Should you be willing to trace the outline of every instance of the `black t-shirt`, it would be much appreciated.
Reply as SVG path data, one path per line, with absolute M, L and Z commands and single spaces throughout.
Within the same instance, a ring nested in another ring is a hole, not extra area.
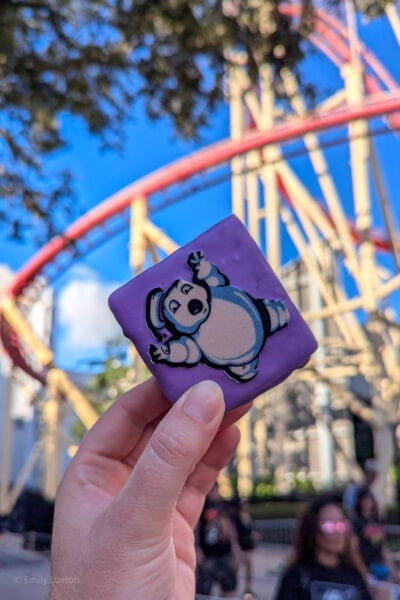
M 226 521 L 230 522 L 223 508 L 222 503 L 215 502 L 207 502 L 200 517 L 198 528 L 198 536 L 199 546 L 206 558 L 221 558 L 231 555 L 232 551 L 231 539 L 226 530 Z
M 239 545 L 242 550 L 245 551 L 254 549 L 255 545 L 252 526 L 251 521 L 246 521 L 241 518 L 240 514 L 236 514 L 233 518 L 233 522 L 236 528 L 237 536 Z
M 327 568 L 317 563 L 312 566 L 300 565 L 296 565 L 285 571 L 282 577 L 275 600 L 372 600 L 365 583 L 358 571 L 348 566 L 340 566 L 333 568 Z
M 383 552 L 383 547 L 385 535 L 382 523 L 375 521 L 369 521 L 363 518 L 358 518 L 353 524 L 354 529 L 359 541 L 359 547 L 360 553 L 364 562 L 367 567 L 374 563 L 380 564 L 384 563 Z

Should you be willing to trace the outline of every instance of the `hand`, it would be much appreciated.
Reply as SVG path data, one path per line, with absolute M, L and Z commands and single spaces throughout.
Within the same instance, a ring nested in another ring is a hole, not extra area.
M 204 261 L 204 256 L 201 250 L 200 250 L 190 253 L 190 254 L 187 261 L 188 266 L 193 269 L 198 269 L 202 261 L 203 259 Z
M 154 363 L 158 363 L 167 360 L 169 356 L 169 350 L 168 345 L 164 344 L 151 344 L 149 348 L 149 354 L 151 359 Z
M 49 600 L 96 600 L 100 598 L 118 600 L 188 600 L 195 595 L 195 553 L 193 529 L 199 517 L 205 497 L 221 468 L 228 462 L 238 443 L 239 433 L 236 426 L 230 424 L 247 410 L 248 406 L 234 410 L 223 420 L 224 404 L 221 390 L 215 382 L 203 382 L 189 389 L 172 408 L 162 394 L 154 379 L 150 379 L 121 397 L 101 418 L 86 436 L 60 484 L 56 500 L 52 553 L 52 581 Z

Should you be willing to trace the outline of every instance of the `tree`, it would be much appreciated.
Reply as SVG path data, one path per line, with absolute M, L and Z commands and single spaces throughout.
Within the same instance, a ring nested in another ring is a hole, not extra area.
M 108 343 L 105 349 L 105 357 L 101 359 L 90 361 L 89 365 L 97 371 L 89 378 L 87 384 L 83 387 L 83 392 L 88 400 L 99 416 L 105 412 L 117 398 L 126 392 L 131 388 L 134 381 L 138 381 L 134 366 L 131 365 L 127 359 L 128 351 L 126 342 L 116 340 Z M 74 423 L 72 434 L 74 439 L 78 442 L 80 442 L 86 431 L 82 421 L 78 420 Z
M 40 228 L 36 232 L 40 241 L 62 229 L 65 219 L 69 220 L 76 212 L 76 208 L 67 200 L 71 195 L 71 175 L 65 172 L 56 174 L 43 167 L 43 158 L 64 145 L 63 120 L 67 114 L 82 116 L 91 133 L 113 133 L 116 129 L 114 123 L 121 121 L 133 97 L 125 91 L 124 82 L 129 77 L 130 57 L 121 35 L 117 36 L 113 22 L 115 9 L 106 1 L 86 2 L 79 3 L 69 0 L 60 4 L 52 0 L 3 0 L 0 4 L 0 157 L 0 220 L 14 237 L 21 237 L 33 222 Z
M 44 158 L 64 146 L 67 114 L 82 117 L 91 133 L 99 135 L 105 144 L 114 146 L 120 143 L 124 120 L 131 110 L 133 101 L 142 98 L 150 118 L 170 117 L 178 133 L 189 138 L 196 135 L 223 96 L 223 76 L 233 48 L 246 53 L 250 78 L 255 81 L 259 65 L 266 62 L 273 66 L 277 82 L 281 66 L 297 68 L 303 56 L 303 41 L 312 29 L 312 0 L 302 0 L 303 16 L 295 21 L 279 13 L 280 0 L 129 0 L 65 0 L 61 3 L 51 0 L 1 0 L 0 5 L 0 172 L 0 222 L 8 233 L 18 238 L 26 234 L 33 224 L 39 241 L 59 231 L 80 209 L 68 200 L 73 194 L 71 173 L 55 173 L 45 166 Z M 367 12 L 372 2 L 375 12 L 389 0 L 362 0 L 363 10 Z

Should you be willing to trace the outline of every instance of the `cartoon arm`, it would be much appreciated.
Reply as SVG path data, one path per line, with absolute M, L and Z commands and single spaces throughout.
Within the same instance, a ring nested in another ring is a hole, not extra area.
M 212 263 L 205 259 L 201 250 L 193 252 L 189 255 L 187 263 L 194 275 L 195 279 L 199 280 L 203 280 L 211 287 L 228 285 L 229 281 L 227 277 L 219 271 L 217 267 Z
M 178 365 L 188 365 L 192 366 L 197 364 L 201 358 L 201 352 L 196 342 L 191 338 L 187 336 L 183 336 L 177 339 L 173 338 L 164 344 L 151 344 L 149 348 L 149 353 L 151 360 L 155 363 L 163 362 Z

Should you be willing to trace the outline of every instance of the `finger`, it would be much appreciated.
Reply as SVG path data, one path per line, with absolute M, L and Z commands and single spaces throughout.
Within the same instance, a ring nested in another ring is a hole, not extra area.
M 222 390 L 214 381 L 204 381 L 191 388 L 184 394 L 159 423 L 113 507 L 117 512 L 120 520 L 124 520 L 128 536 L 132 528 L 136 534 L 149 530 L 154 532 L 154 525 L 156 521 L 160 535 L 163 527 L 169 527 L 172 513 L 185 482 L 207 451 L 217 433 L 224 411 L 224 404 Z
M 161 418 L 161 416 L 150 424 L 144 431 L 142 436 L 134 448 L 122 461 L 131 468 L 133 468 L 145 447 L 146 447 L 155 428 Z M 220 429 L 224 429 L 239 419 L 250 410 L 253 402 L 250 402 L 231 411 L 224 416 L 221 424 Z
M 222 422 L 221 427 L 222 428 L 231 424 L 238 420 L 252 408 L 253 402 L 250 402 L 246 404 L 238 407 L 226 414 Z
M 210 490 L 216 479 L 219 473 L 226 465 L 232 457 L 236 449 L 240 439 L 240 431 L 236 425 L 231 425 L 218 433 L 207 452 L 204 456 L 188 479 L 178 499 L 177 508 L 180 513 L 193 529 L 197 522 L 204 504 L 205 497 Z
M 170 404 L 161 391 L 155 379 L 150 378 L 129 391 L 118 399 L 101 417 L 86 435 L 79 449 L 79 457 L 85 452 L 89 452 L 115 459 L 123 459 L 132 452 L 144 432 L 150 423 L 159 418 L 169 409 Z

